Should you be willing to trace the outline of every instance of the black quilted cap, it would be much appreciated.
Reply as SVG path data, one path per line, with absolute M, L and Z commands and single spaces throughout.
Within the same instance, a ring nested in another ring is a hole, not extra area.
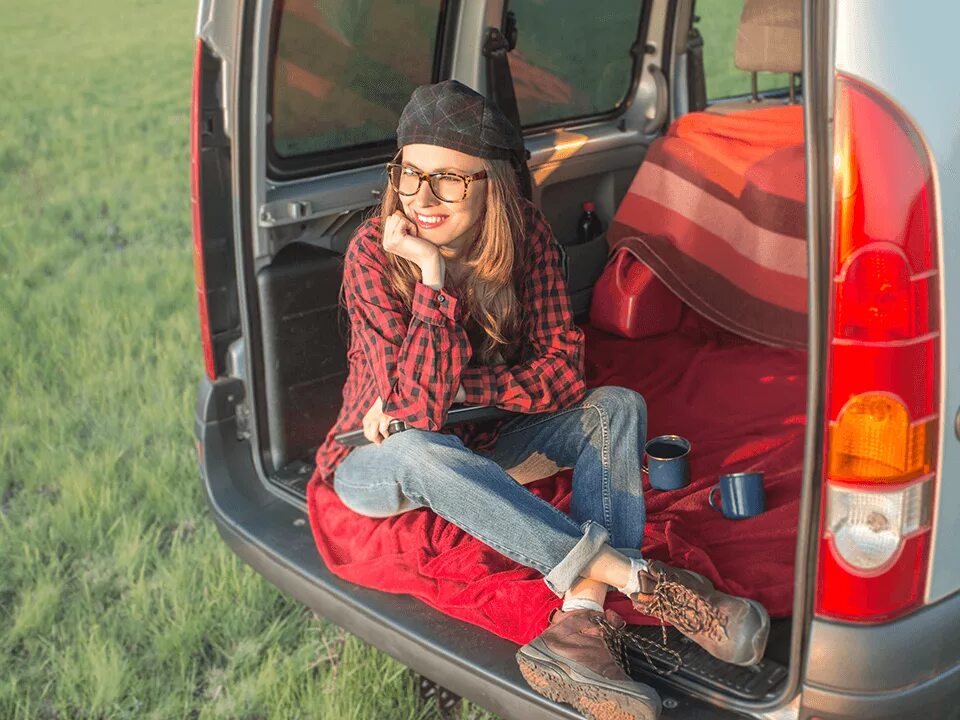
M 435 145 L 453 149 L 473 156 L 486 158 L 519 159 L 525 157 L 522 137 L 516 128 L 493 102 L 456 80 L 447 80 L 436 84 L 422 85 L 416 89 L 401 114 L 397 131 L 398 147 L 415 143 Z

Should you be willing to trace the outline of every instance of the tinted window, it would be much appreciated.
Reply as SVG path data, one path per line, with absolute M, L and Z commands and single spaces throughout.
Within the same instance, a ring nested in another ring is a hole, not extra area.
M 392 140 L 400 113 L 417 85 L 433 82 L 435 49 L 442 0 L 282 0 L 276 32 L 272 93 L 272 137 L 276 154 L 288 157 Z
M 509 0 L 509 8 L 516 15 L 518 31 L 517 47 L 509 53 L 509 63 L 514 82 L 522 125 L 528 126 L 605 113 L 615 110 L 625 99 L 632 83 L 633 58 L 629 50 L 637 38 L 643 2 L 637 0 L 608 0 L 586 3 L 581 0 Z
M 704 40 L 704 67 L 707 95 L 710 100 L 749 94 L 751 90 L 751 73 L 738 68 L 734 65 L 736 37 L 744 0 L 696 0 L 695 12 L 700 19 L 697 26 Z M 785 88 L 789 85 L 789 74 L 758 73 L 758 87 L 760 91 Z

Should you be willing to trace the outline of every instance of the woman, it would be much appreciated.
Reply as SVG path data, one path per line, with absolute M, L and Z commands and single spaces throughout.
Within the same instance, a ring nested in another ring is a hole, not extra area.
M 613 640 L 625 621 L 602 605 L 611 587 L 625 593 L 641 612 L 662 618 L 721 659 L 751 665 L 762 657 L 770 621 L 759 603 L 719 593 L 703 576 L 640 558 L 645 518 L 639 459 L 647 430 L 644 399 L 631 390 L 613 387 L 584 388 L 583 335 L 571 319 L 558 249 L 543 215 L 519 194 L 515 167 L 523 158 L 522 137 L 494 104 L 456 81 L 418 87 L 399 119 L 397 156 L 390 165 L 379 216 L 360 226 L 345 256 L 343 294 L 351 325 L 350 367 L 341 414 L 317 455 L 319 476 L 330 478 L 341 501 L 360 514 L 382 518 L 425 506 L 505 555 L 542 573 L 548 586 L 564 600 L 543 634 L 517 652 L 521 671 L 536 692 L 573 705 L 587 717 L 658 717 L 661 704 L 655 690 L 628 677 Z M 514 477 L 547 476 L 561 467 L 573 467 L 572 503 L 569 517 L 528 491 Z M 443 426 L 451 404 L 494 405 L 520 414 L 490 426 Z M 371 444 L 350 451 L 333 437 L 361 425 Z M 411 429 L 391 434 L 390 421 L 402 420 Z

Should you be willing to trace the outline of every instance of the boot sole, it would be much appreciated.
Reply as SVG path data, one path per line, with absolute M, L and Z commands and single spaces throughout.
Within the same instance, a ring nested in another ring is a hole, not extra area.
M 583 668 L 579 670 L 562 665 L 545 652 L 546 647 L 539 647 L 538 639 L 519 649 L 516 656 L 521 673 L 532 689 L 551 700 L 571 705 L 590 720 L 656 720 L 660 715 L 660 699 L 651 687 L 652 697 L 635 694 Z
M 752 645 L 754 652 L 753 656 L 745 662 L 734 663 L 743 666 L 749 666 L 757 664 L 763 659 L 770 629 L 770 621 L 765 608 L 759 603 L 753 600 L 748 599 L 747 602 L 756 609 L 759 614 L 766 619 L 752 639 Z

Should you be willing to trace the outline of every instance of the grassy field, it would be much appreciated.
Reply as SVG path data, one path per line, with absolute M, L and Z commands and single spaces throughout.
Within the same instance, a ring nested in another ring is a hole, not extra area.
M 702 19 L 696 24 L 704 40 L 704 66 L 706 70 L 707 98 L 714 99 L 750 93 L 750 74 L 737 68 L 734 63 L 735 44 L 741 9 L 744 3 L 740 0 L 696 0 L 696 14 Z M 787 74 L 759 73 L 758 88 L 764 90 L 788 87 L 789 78 Z
M 0 718 L 419 718 L 405 668 L 307 613 L 234 558 L 214 530 L 199 490 L 191 429 L 196 382 L 202 370 L 192 278 L 188 193 L 188 123 L 195 0 L 63 3 L 45 0 L 26 5 L 0 0 L 4 20 L 0 115 L 0 405 Z
M 201 362 L 193 288 L 188 199 L 188 123 L 195 0 L 149 0 L 17 3 L 0 0 L 4 20 L 0 115 L 0 504 L 0 718 L 418 718 L 426 714 L 415 706 L 406 669 L 301 609 L 235 559 L 216 533 L 200 494 L 190 425 Z M 481 710 L 466 705 L 462 717 L 485 717 Z

